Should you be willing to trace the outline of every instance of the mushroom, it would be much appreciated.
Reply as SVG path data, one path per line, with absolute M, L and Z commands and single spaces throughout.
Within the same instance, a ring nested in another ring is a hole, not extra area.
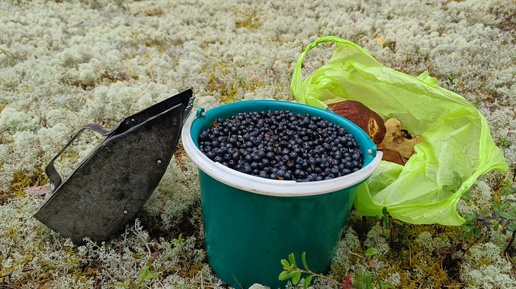
M 335 113 L 348 119 L 359 126 L 361 128 L 368 134 L 375 144 L 379 143 L 383 140 L 386 130 L 383 119 L 375 112 L 367 107 L 363 104 L 357 101 L 348 100 L 329 105 L 330 109 Z
M 381 148 L 397 151 L 403 158 L 408 159 L 415 153 L 414 146 L 419 143 L 423 140 L 421 136 L 417 135 L 413 136 L 404 128 L 400 120 L 395 118 L 390 118 L 385 121 L 386 133 L 384 138 L 380 146 Z

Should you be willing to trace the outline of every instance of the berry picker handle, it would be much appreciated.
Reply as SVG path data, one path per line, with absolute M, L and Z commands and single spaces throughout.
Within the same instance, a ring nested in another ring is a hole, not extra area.
M 59 186 L 63 180 L 55 168 L 54 162 L 73 142 L 85 129 L 89 129 L 94 131 L 104 136 L 109 135 L 112 131 L 105 128 L 100 125 L 93 123 L 87 125 L 78 131 L 72 138 L 58 153 L 49 163 L 46 167 L 45 171 L 48 177 L 54 185 L 56 189 Z

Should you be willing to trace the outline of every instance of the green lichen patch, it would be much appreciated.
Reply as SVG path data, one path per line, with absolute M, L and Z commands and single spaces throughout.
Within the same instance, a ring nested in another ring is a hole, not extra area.
M 35 186 L 40 186 L 46 184 L 48 180 L 45 174 L 41 168 L 38 168 L 34 171 L 19 171 L 12 174 L 12 179 L 11 184 L 9 189 L 5 191 L 0 191 L 0 204 L 4 204 L 10 200 L 25 197 L 27 194 L 26 189 Z
M 206 88 L 208 92 L 218 96 L 220 99 L 221 103 L 229 103 L 242 100 L 244 99 L 246 93 L 252 93 L 257 89 L 265 85 L 259 77 L 250 75 L 245 72 L 241 72 L 235 68 L 230 67 L 225 63 L 214 63 L 202 70 L 208 74 L 208 82 Z M 266 99 L 272 96 L 264 96 Z
M 246 28 L 249 30 L 255 30 L 259 28 L 262 24 L 262 23 L 258 15 L 257 16 L 257 11 L 247 8 L 241 8 L 236 10 L 236 13 L 237 19 L 235 22 L 235 27 L 238 28 Z

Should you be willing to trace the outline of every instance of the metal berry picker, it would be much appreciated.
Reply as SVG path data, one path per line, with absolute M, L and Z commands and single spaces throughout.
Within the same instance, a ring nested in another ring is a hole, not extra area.
M 193 92 L 189 89 L 125 118 L 113 129 L 109 130 L 97 124 L 90 124 L 81 129 L 49 163 L 46 168 L 46 174 L 56 188 L 54 194 L 45 202 L 34 217 L 63 236 L 71 238 L 74 243 L 81 244 L 87 236 L 94 241 L 106 240 L 116 233 L 135 216 L 156 188 L 167 168 L 177 145 L 184 120 L 191 110 L 193 101 Z M 85 129 L 90 129 L 106 137 L 64 182 L 54 166 L 54 162 Z

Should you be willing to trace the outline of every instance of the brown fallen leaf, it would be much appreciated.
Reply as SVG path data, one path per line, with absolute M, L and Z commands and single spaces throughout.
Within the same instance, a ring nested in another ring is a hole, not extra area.
M 382 160 L 384 160 L 396 163 L 401 165 L 405 165 L 406 161 L 406 159 L 402 158 L 399 152 L 398 151 L 387 149 L 381 148 L 377 150 L 384 152 L 383 153 Z
M 43 185 L 41 186 L 33 186 L 24 188 L 23 191 L 28 194 L 32 196 L 43 196 L 52 191 L 47 185 Z

